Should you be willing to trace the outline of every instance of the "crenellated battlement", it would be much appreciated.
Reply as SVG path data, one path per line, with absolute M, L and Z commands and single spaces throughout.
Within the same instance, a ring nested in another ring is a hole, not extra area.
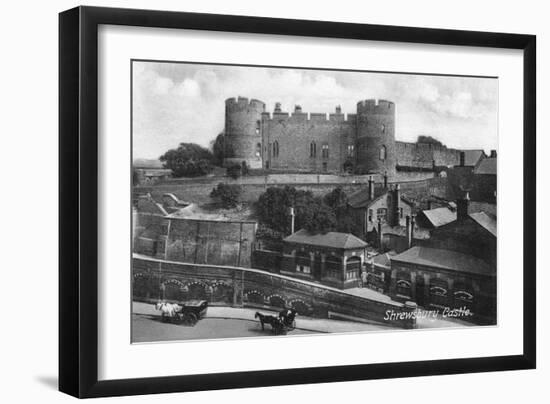
M 238 96 L 240 97 L 235 97 L 229 98 L 225 100 L 226 108 L 232 110 L 236 110 L 243 109 L 251 107 L 254 109 L 260 109 L 265 112 L 266 103 L 256 99 L 251 99 L 244 97 Z
M 360 114 L 368 113 L 383 114 L 394 114 L 395 110 L 395 104 L 390 101 L 382 99 L 365 99 L 367 100 L 362 100 L 357 103 L 357 113 Z
M 290 123 L 304 123 L 308 122 L 313 123 L 338 123 L 345 122 L 355 124 L 356 122 L 356 114 L 345 114 L 341 112 L 341 107 L 337 106 L 334 113 L 312 112 L 303 112 L 301 106 L 297 105 L 296 104 L 294 112 L 290 113 L 281 110 L 279 102 L 273 112 L 263 112 L 261 115 L 263 121 L 277 121 L 286 120 Z

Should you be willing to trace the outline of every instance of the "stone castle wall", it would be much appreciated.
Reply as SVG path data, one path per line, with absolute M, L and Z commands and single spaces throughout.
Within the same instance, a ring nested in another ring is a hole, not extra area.
M 396 164 L 398 168 L 432 169 L 435 165 L 437 167 L 458 165 L 460 158 L 460 150 L 449 148 L 442 146 L 427 144 L 411 143 L 396 141 L 395 144 Z
M 261 140 L 260 127 L 261 115 L 265 110 L 265 104 L 257 100 L 241 97 L 236 98 L 231 98 L 227 99 L 225 105 L 225 125 L 224 148 L 224 166 L 229 166 L 233 164 L 242 164 L 243 160 L 249 168 L 261 168 Z
M 273 170 L 294 170 L 308 172 L 342 172 L 344 164 L 347 158 L 347 145 L 355 145 L 356 122 L 353 116 L 345 118 L 344 114 L 339 113 L 327 115 L 314 113 L 310 114 L 299 112 L 290 113 L 275 112 L 272 117 L 267 113 L 262 114 L 263 168 Z M 328 150 L 324 152 L 323 145 L 328 146 Z
M 395 103 L 384 100 L 364 100 L 357 103 L 357 170 L 361 173 L 382 173 L 387 172 L 388 176 L 392 177 L 395 173 Z
M 265 103 L 252 99 L 239 97 L 226 100 L 225 154 L 224 165 L 245 164 L 250 168 L 256 169 L 261 168 L 272 171 L 330 173 L 354 172 L 360 174 L 381 174 L 386 172 L 391 179 L 396 175 L 396 170 L 417 171 L 433 171 L 436 167 L 453 166 L 459 164 L 460 150 L 435 145 L 400 142 L 395 142 L 395 121 L 396 107 L 392 101 L 368 99 L 358 102 L 356 114 L 343 114 L 339 106 L 334 113 L 304 113 L 298 105 L 293 113 L 282 112 L 278 103 L 273 113 L 265 112 Z

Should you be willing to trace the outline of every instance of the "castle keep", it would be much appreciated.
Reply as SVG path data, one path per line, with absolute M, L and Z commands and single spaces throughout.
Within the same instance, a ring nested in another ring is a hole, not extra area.
M 237 164 L 253 169 L 264 169 L 274 171 L 328 172 L 334 173 L 380 174 L 386 172 L 391 178 L 398 169 L 415 170 L 433 170 L 437 167 L 458 165 L 461 151 L 437 145 L 399 142 L 395 140 L 395 104 L 391 101 L 370 99 L 357 102 L 356 113 L 343 114 L 338 105 L 333 113 L 305 113 L 297 104 L 293 113 L 283 112 L 279 103 L 276 104 L 273 113 L 267 112 L 265 103 L 258 100 L 239 97 L 227 99 L 225 103 L 225 124 L 224 163 L 225 167 Z

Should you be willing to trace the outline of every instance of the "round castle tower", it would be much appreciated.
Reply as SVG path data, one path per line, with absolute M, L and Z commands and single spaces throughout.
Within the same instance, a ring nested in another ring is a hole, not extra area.
M 361 173 L 382 173 L 386 172 L 391 177 L 395 175 L 395 166 L 396 162 L 395 149 L 395 103 L 385 100 L 380 100 L 368 99 L 357 103 L 357 171 Z
M 261 135 L 261 115 L 265 110 L 265 103 L 258 100 L 241 97 L 236 98 L 230 98 L 225 101 L 224 159 L 223 164 L 226 167 L 237 164 L 242 165 L 244 161 L 249 168 L 262 168 L 261 147 L 262 140 Z

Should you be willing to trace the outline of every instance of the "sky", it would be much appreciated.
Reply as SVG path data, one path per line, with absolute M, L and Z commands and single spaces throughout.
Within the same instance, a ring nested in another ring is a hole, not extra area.
M 357 101 L 374 98 L 392 100 L 396 105 L 396 140 L 414 142 L 418 135 L 433 136 L 449 147 L 464 149 L 497 149 L 498 115 L 498 78 L 482 78 L 363 72 L 351 72 L 177 63 L 139 62 L 133 61 L 133 158 L 157 158 L 165 152 L 183 142 L 191 142 L 206 146 L 224 129 L 225 99 L 239 96 L 258 99 L 266 103 L 266 110 L 272 112 L 276 102 L 281 102 L 283 111 L 293 112 L 295 104 L 301 105 L 303 112 L 332 112 L 340 104 L 344 113 L 355 113 Z

